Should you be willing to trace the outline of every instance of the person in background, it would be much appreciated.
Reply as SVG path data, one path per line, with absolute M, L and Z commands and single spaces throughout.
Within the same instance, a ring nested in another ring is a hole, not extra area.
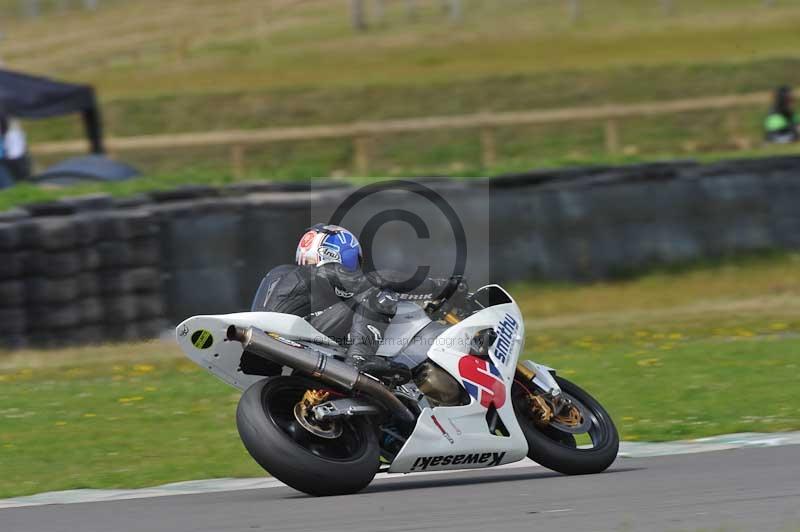
M 10 124 L 6 117 L 0 115 L 0 160 L 6 160 L 5 139 L 6 135 L 9 129 Z
M 18 122 L 15 120 L 4 117 L 0 117 L 0 163 L 8 171 L 15 181 L 19 181 L 29 177 L 30 171 L 30 161 L 27 150 L 27 144 L 25 134 Z
M 800 136 L 798 117 L 794 110 L 794 101 L 791 88 L 787 86 L 781 86 L 775 92 L 775 100 L 772 108 L 764 123 L 766 141 L 773 143 L 779 143 L 783 144 L 797 141 Z
M 7 127 L 7 123 L 4 118 L 5 117 L 0 116 L 0 190 L 13 186 L 14 180 L 8 168 L 6 168 L 5 161 L 5 131 Z

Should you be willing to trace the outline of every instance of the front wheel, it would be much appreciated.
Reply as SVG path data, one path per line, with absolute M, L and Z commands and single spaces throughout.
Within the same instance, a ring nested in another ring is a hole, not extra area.
M 334 434 L 322 437 L 304 428 L 295 415 L 295 407 L 303 398 L 306 391 L 325 387 L 318 382 L 304 377 L 287 376 L 261 380 L 248 388 L 239 401 L 236 418 L 240 437 L 251 456 L 266 470 L 281 481 L 297 490 L 316 496 L 340 495 L 358 492 L 370 483 L 378 470 L 380 449 L 376 432 L 368 418 L 356 417 L 341 421 Z
M 619 442 L 618 432 L 608 412 L 587 392 L 568 380 L 555 376 L 556 380 L 561 388 L 562 394 L 572 402 L 576 408 L 571 419 L 554 419 L 545 426 L 535 421 L 535 416 L 531 416 L 526 398 L 529 391 L 517 382 L 514 387 L 514 409 L 529 447 L 528 457 L 537 463 L 552 470 L 569 475 L 576 475 L 600 473 L 608 468 L 617 457 Z M 591 441 L 591 446 L 577 445 L 575 437 L 586 433 Z

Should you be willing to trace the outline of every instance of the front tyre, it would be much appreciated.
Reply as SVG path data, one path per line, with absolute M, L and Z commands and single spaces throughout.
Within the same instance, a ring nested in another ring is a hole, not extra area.
M 616 459 L 619 446 L 619 438 L 617 430 L 608 412 L 587 392 L 566 379 L 556 376 L 556 380 L 564 394 L 575 403 L 579 404 L 587 419 L 581 423 L 592 442 L 591 448 L 579 447 L 575 445 L 574 435 L 559 429 L 556 423 L 545 427 L 538 426 L 525 411 L 523 396 L 527 391 L 519 384 L 515 384 L 514 403 L 515 412 L 529 447 L 528 457 L 539 464 L 552 470 L 569 475 L 595 474 L 606 470 Z
M 375 429 L 367 418 L 355 417 L 341 422 L 341 434 L 334 439 L 320 437 L 306 430 L 295 418 L 294 408 L 307 390 L 324 387 L 318 382 L 304 377 L 289 376 L 262 380 L 247 388 L 239 401 L 236 418 L 240 437 L 251 456 L 269 473 L 294 489 L 316 496 L 340 495 L 358 492 L 369 484 L 378 470 L 380 449 Z

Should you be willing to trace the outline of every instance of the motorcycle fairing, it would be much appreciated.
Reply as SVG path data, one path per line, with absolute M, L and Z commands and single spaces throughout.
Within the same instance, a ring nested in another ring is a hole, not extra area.
M 226 332 L 230 324 L 245 327 L 252 326 L 273 333 L 290 340 L 302 340 L 330 346 L 338 346 L 335 342 L 318 331 L 301 317 L 286 314 L 270 312 L 244 312 L 235 314 L 195 316 L 184 321 L 176 329 L 176 335 L 179 346 L 191 360 L 231 386 L 244 390 L 265 377 L 258 375 L 249 375 L 242 372 L 239 367 L 243 351 L 242 345 L 238 342 L 227 341 Z
M 417 333 L 431 323 L 431 319 L 420 306 L 414 303 L 405 301 L 399 302 L 395 316 L 391 320 L 389 326 L 384 335 L 384 340 L 380 345 L 376 353 L 377 356 L 393 357 L 406 348 L 407 342 L 414 338 Z
M 406 473 L 427 470 L 471 469 L 506 464 L 521 460 L 527 455 L 528 445 L 515 416 L 511 399 L 511 389 L 516 371 L 516 364 L 523 344 L 524 327 L 520 310 L 513 302 L 486 308 L 446 330 L 429 350 L 428 357 L 453 376 L 470 392 L 471 403 L 463 406 L 425 408 L 419 418 L 414 430 L 390 466 L 390 473 Z M 487 360 L 468 355 L 470 342 L 475 333 L 486 328 L 498 328 L 507 315 L 512 316 L 518 325 L 513 335 L 503 363 L 493 355 Z M 500 419 L 508 432 L 508 437 L 489 433 L 487 421 L 487 406 L 494 406 Z

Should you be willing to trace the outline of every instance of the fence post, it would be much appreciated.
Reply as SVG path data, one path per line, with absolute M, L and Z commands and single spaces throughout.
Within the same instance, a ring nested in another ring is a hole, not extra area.
M 730 111 L 726 114 L 725 121 L 725 128 L 727 131 L 732 145 L 739 150 L 746 150 L 752 148 L 752 143 L 750 137 L 746 134 L 741 134 L 742 130 L 740 120 L 740 115 L 734 111 Z
M 614 120 L 610 119 L 605 122 L 605 131 L 604 134 L 606 151 L 610 154 L 615 154 L 619 152 L 619 130 L 617 122 Z
M 405 0 L 406 7 L 407 17 L 409 21 L 414 21 L 416 18 L 416 0 Z
M 738 136 L 738 119 L 735 113 L 729 111 L 725 115 L 724 123 L 731 143 L 736 146 L 736 140 Z
M 35 18 L 39 16 L 40 12 L 40 5 L 39 0 L 20 0 L 20 7 L 23 15 L 30 18 Z
M 351 20 L 353 28 L 357 31 L 365 31 L 367 27 L 363 0 L 351 0 Z
M 175 56 L 177 64 L 182 64 L 186 59 L 188 57 L 191 46 L 190 36 L 187 34 L 182 37 L 178 38 L 178 39 L 175 45 Z
M 573 23 L 577 22 L 581 16 L 581 7 L 580 0 L 569 0 L 569 5 L 570 21 Z
M 448 0 L 449 14 L 450 20 L 455 23 L 461 22 L 463 12 L 462 8 L 462 4 L 461 0 Z
M 378 24 L 382 23 L 385 17 L 385 0 L 374 0 L 374 5 L 375 9 L 374 14 L 374 19 Z
M 480 130 L 480 139 L 482 158 L 482 165 L 485 170 L 495 166 L 497 159 L 497 155 L 494 129 L 487 127 L 485 127 Z
M 360 177 L 366 176 L 369 172 L 372 147 L 372 138 L 362 136 L 362 137 L 354 137 L 354 165 L 356 170 Z
M 232 145 L 230 153 L 230 158 L 232 174 L 234 178 L 238 179 L 242 178 L 244 174 L 245 154 L 245 148 L 241 145 Z

